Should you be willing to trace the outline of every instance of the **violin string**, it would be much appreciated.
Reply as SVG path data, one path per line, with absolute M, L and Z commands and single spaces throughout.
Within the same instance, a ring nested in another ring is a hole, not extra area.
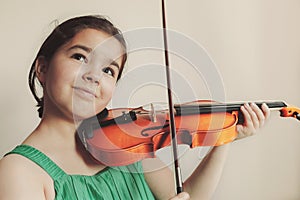
M 164 48 L 165 60 L 166 74 L 167 82 L 168 102 L 169 106 L 170 130 L 170 135 L 172 139 L 172 149 L 174 164 L 174 169 L 176 185 L 176 190 L 177 194 L 181 193 L 183 190 L 182 183 L 181 172 L 178 159 L 177 140 L 176 133 L 175 119 L 174 114 L 174 109 L 173 111 L 174 106 L 172 98 L 172 94 L 171 79 L 169 62 L 168 49 L 167 37 L 166 22 L 165 5 L 165 1 L 163 0 L 161 1 L 162 5 L 162 14 L 163 34 Z

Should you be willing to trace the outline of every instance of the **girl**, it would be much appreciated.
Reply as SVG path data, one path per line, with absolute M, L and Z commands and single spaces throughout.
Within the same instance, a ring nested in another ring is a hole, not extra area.
M 102 111 L 110 101 L 116 82 L 120 78 L 127 57 L 125 41 L 120 32 L 111 22 L 100 16 L 82 16 L 67 20 L 56 28 L 43 43 L 31 67 L 29 78 L 30 88 L 38 104 L 41 120 L 37 127 L 24 142 L 6 155 L 0 162 L 0 199 L 32 199 L 128 199 L 209 199 L 212 195 L 220 177 L 230 144 L 214 148 L 188 179 L 184 183 L 185 192 L 175 196 L 173 175 L 167 166 L 144 174 L 149 168 L 148 160 L 121 167 L 108 167 L 93 158 L 84 148 L 76 136 L 77 123 Z M 251 135 L 261 126 L 269 115 L 269 110 L 265 104 L 260 110 L 255 104 L 241 106 L 245 121 L 244 126 L 238 126 L 239 138 Z M 39 98 L 36 91 L 36 78 L 43 89 L 43 97 Z M 163 165 L 159 160 L 154 160 L 158 165 Z M 98 47 L 99 43 L 104 43 Z

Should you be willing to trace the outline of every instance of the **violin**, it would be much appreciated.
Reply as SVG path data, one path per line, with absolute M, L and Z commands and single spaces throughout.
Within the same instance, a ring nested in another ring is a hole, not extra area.
M 110 166 L 128 165 L 146 158 L 154 158 L 157 150 L 171 145 L 173 139 L 170 134 L 170 117 L 169 110 L 161 105 L 150 104 L 148 105 L 135 108 L 120 108 L 108 110 L 106 109 L 96 116 L 83 121 L 78 130 L 79 137 L 88 151 L 98 160 L 104 164 Z M 219 146 L 234 141 L 238 134 L 236 128 L 236 124 L 243 124 L 244 120 L 240 108 L 245 103 L 220 103 L 209 100 L 200 100 L 182 104 L 174 104 L 174 113 L 176 128 L 176 135 L 177 143 L 188 145 L 192 148 L 202 146 Z M 300 120 L 300 109 L 295 107 L 289 106 L 285 103 L 280 101 L 265 102 L 270 109 L 279 109 L 281 117 L 292 117 Z M 260 108 L 263 102 L 256 103 Z

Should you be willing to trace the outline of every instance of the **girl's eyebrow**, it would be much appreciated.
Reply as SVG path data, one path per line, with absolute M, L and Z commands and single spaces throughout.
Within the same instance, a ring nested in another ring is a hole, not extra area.
M 83 50 L 87 52 L 88 53 L 90 53 L 93 49 L 89 47 L 82 45 L 78 44 L 76 45 L 75 45 L 69 48 L 68 51 L 70 51 L 74 49 L 77 49 L 78 48 Z
M 88 53 L 92 52 L 93 50 L 92 48 L 82 45 L 78 44 L 76 45 L 75 45 L 69 48 L 67 51 L 70 51 L 74 49 L 81 49 L 87 52 Z M 117 67 L 119 71 L 120 67 L 119 64 L 115 61 L 113 60 L 111 60 L 111 64 Z
M 120 70 L 120 66 L 119 65 L 116 61 L 112 60 L 111 63 L 111 65 L 113 65 L 117 67 L 118 69 L 119 70 Z

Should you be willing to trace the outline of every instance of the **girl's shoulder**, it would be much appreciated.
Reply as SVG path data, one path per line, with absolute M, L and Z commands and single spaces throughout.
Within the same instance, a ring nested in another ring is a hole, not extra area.
M 10 175 L 16 178 L 17 178 L 16 174 L 20 175 L 24 178 L 25 174 L 27 176 L 33 175 L 41 173 L 40 172 L 39 168 L 31 161 L 25 157 L 21 155 L 17 154 L 7 154 L 9 155 L 5 155 L 0 161 L 0 174 L 1 174 L 6 171 L 9 171 L 10 173 L 6 175 Z M 12 172 L 15 172 L 13 175 Z
M 51 178 L 38 166 L 34 163 L 28 159 L 20 155 L 16 154 L 10 154 L 3 157 L 0 161 L 0 199 L 37 199 L 37 197 L 40 199 L 45 199 L 44 186 L 47 182 L 51 183 Z

